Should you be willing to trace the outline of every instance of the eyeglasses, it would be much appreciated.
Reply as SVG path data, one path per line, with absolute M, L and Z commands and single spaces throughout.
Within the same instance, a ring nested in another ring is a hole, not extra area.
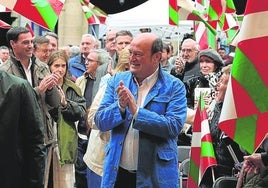
M 89 58 L 86 58 L 86 62 L 91 62 L 89 63 L 94 62 L 100 62 L 98 60 L 94 60 Z
M 144 56 L 144 53 L 136 51 L 132 52 L 134 51 L 129 51 L 130 55 L 130 57 L 132 56 L 139 57 L 137 58 Z

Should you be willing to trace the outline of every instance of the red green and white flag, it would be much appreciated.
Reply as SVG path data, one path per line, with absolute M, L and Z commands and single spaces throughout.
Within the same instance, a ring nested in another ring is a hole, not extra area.
M 225 12 L 228 13 L 235 13 L 236 11 L 235 4 L 234 6 L 233 0 L 226 0 L 226 8 Z
M 26 23 L 25 27 L 29 30 L 33 38 L 35 36 L 34 32 L 30 24 L 28 23 Z
M 0 21 L 0 28 L 6 29 L 10 29 L 11 27 L 9 24 L 1 20 Z
M 226 36 L 226 44 L 229 45 L 237 46 L 232 44 L 235 38 L 238 34 L 240 30 L 241 26 L 241 24 L 243 20 L 244 15 L 237 15 L 232 17 L 234 18 L 236 22 L 236 26 L 232 27 L 229 29 L 224 31 Z
M 89 2 L 87 5 L 84 0 L 80 0 L 80 3 L 83 11 L 86 17 L 87 21 L 89 25 L 96 24 L 105 24 L 106 19 L 108 15 L 106 13 L 96 6 Z
M 239 25 L 238 21 L 234 18 L 232 14 L 226 13 L 224 15 L 223 13 L 220 19 L 221 20 L 217 20 L 209 21 L 207 22 L 215 29 L 219 31 L 226 31 L 231 29 L 235 29 L 237 30 L 239 29 Z
M 178 3 L 178 8 L 179 20 L 189 20 L 198 21 L 202 21 L 206 20 L 207 15 L 206 14 L 206 7 L 201 4 L 198 2 L 194 2 L 190 0 L 179 0 Z
M 194 25 L 194 30 L 196 41 L 200 45 L 200 49 L 202 50 L 204 49 L 211 48 L 216 50 L 217 48 L 217 43 L 215 35 L 208 29 L 207 28 L 203 22 L 200 22 L 196 21 Z
M 234 5 L 233 0 L 210 0 L 210 3 L 208 7 L 208 20 L 218 20 L 226 13 L 235 13 L 236 11 L 236 9 Z
M 178 10 L 177 0 L 169 0 L 169 24 L 171 25 L 175 25 L 176 27 L 179 23 L 179 19 Z
M 206 26 L 201 22 L 197 22 L 197 20 L 194 24 L 195 37 L 196 41 L 200 46 L 200 50 L 207 49 L 208 47 L 208 42 L 207 31 Z
M 226 31 L 225 30 L 226 39 L 226 43 L 227 45 L 231 45 L 234 39 L 238 34 L 239 33 L 239 29 L 233 28 L 231 29 L 230 29 Z
M 224 102 L 221 114 L 219 128 L 246 150 L 250 153 L 252 153 L 258 148 L 268 132 L 268 73 L 268 56 L 266 55 L 268 46 L 268 23 L 266 19 L 268 16 L 268 1 L 264 0 L 248 0 L 245 11 L 243 20 L 240 31 L 235 40 L 237 44 L 231 74 L 230 80 L 228 84 Z
M 208 9 L 208 18 L 209 22 L 211 20 L 219 20 L 222 14 L 225 12 L 226 4 L 225 0 L 210 0 L 210 3 Z
M 197 9 L 197 7 L 204 7 L 197 2 L 195 4 L 193 1 L 189 0 L 179 0 L 178 3 L 179 11 L 178 9 L 179 15 L 179 19 L 182 20 L 189 20 L 200 21 L 204 23 L 206 27 L 210 30 L 213 35 L 216 36 L 217 32 L 207 21 L 207 16 L 203 10 Z
M 236 29 L 234 28 L 238 29 L 239 28 L 239 24 L 235 19 L 232 14 L 228 13 L 226 13 L 222 15 L 220 19 L 219 25 L 222 31 L 225 31 L 231 29 Z
M 58 20 L 58 17 L 63 7 L 65 0 L 0 0 L 0 4 L 10 9 L 10 10 L 14 11 L 39 25 L 50 30 L 54 30 L 54 28 Z
M 216 165 L 217 165 L 217 163 L 215 155 L 211 137 L 210 132 L 208 120 L 207 113 L 205 109 L 205 104 L 202 93 L 200 96 L 199 103 L 197 108 L 193 126 L 193 131 L 191 148 L 190 155 L 190 167 L 188 176 L 187 187 L 192 188 L 198 188 L 199 185 L 207 169 Z
M 11 12 L 11 10 L 6 7 L 2 5 L 0 5 L 0 12 Z

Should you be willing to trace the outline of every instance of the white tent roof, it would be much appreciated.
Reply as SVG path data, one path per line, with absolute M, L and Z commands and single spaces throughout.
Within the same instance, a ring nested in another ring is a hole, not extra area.
M 142 4 L 126 11 L 115 14 L 110 14 L 106 20 L 106 24 L 111 27 L 121 27 L 122 25 L 125 27 L 134 27 L 132 26 L 138 27 L 151 26 L 168 25 L 169 14 L 168 13 L 168 0 L 149 0 Z
M 142 28 L 151 28 L 152 32 L 156 33 L 163 38 L 167 38 L 173 40 L 180 40 L 185 33 L 190 33 L 193 26 L 193 21 L 179 21 L 179 26 L 173 26 L 169 25 L 169 0 L 149 0 L 144 3 L 140 5 L 129 10 L 114 14 L 109 14 L 106 20 L 106 28 L 126 29 L 130 30 L 134 35 L 140 32 L 139 29 Z

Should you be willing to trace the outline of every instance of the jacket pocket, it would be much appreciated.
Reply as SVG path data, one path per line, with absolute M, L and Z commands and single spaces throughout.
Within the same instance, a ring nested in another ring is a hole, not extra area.
M 165 95 L 163 96 L 158 96 L 152 99 L 152 101 L 162 103 L 168 103 L 170 100 L 170 96 Z
M 169 103 L 171 99 L 169 96 L 163 95 L 165 96 L 156 97 L 146 105 L 146 108 L 158 113 L 159 114 L 165 114 L 168 102 Z
M 169 186 L 174 184 L 175 182 L 175 186 L 177 181 L 178 183 L 178 170 L 176 156 L 174 151 L 170 150 L 159 150 L 157 154 L 158 158 L 158 160 L 156 166 L 157 171 L 156 171 L 159 182 L 159 183 L 164 184 L 169 184 Z M 174 186 L 170 186 L 172 187 Z

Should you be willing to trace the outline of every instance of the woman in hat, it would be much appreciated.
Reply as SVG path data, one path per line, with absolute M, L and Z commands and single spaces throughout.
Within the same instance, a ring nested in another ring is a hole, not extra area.
M 210 105 L 211 101 L 215 98 L 215 92 L 216 84 L 221 74 L 221 68 L 224 66 L 223 61 L 219 54 L 215 50 L 211 49 L 205 49 L 207 50 L 200 51 L 198 55 L 198 61 L 200 68 L 200 75 L 193 77 L 185 82 L 184 82 L 186 89 L 187 105 L 188 109 L 187 110 L 187 114 L 186 123 L 184 128 L 178 137 L 178 145 L 191 145 L 192 125 L 194 120 L 195 112 L 198 103 L 200 92 L 203 92 L 204 98 L 206 105 L 206 107 L 210 107 L 211 112 L 214 105 Z
M 222 59 L 219 54 L 215 50 L 211 49 L 208 49 L 201 51 L 198 56 L 198 59 L 200 67 L 200 75 L 189 80 L 185 83 L 187 94 L 186 93 L 187 100 L 187 104 L 189 108 L 193 109 L 197 106 L 195 104 L 198 99 L 198 96 L 194 96 L 197 95 L 199 91 L 200 92 L 206 91 L 208 93 L 203 93 L 205 98 L 206 105 L 210 105 L 209 104 L 215 96 L 215 87 L 221 73 L 221 68 L 222 68 L 224 64 Z M 203 89 L 205 88 L 210 88 L 208 89 Z

